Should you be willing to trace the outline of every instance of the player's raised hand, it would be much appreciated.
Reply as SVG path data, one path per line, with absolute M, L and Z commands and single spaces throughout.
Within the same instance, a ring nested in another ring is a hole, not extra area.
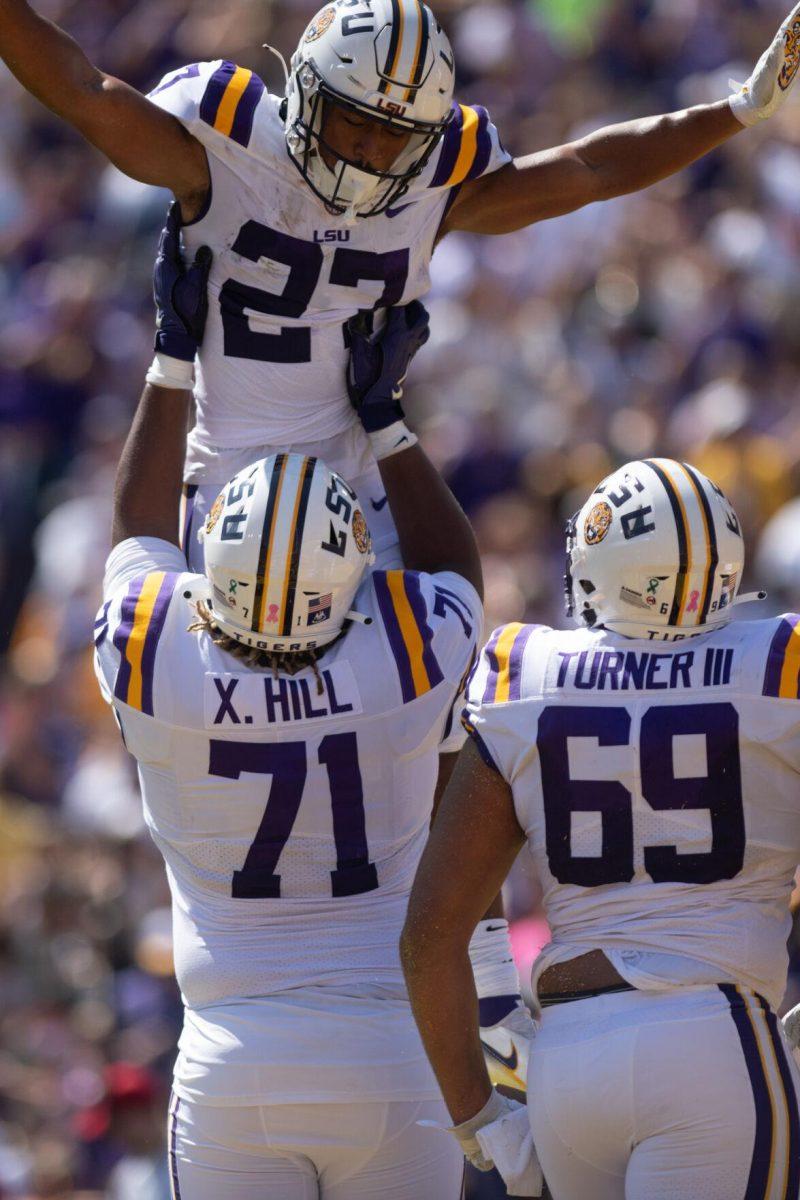
M 212 261 L 212 253 L 208 246 L 200 246 L 194 261 L 188 266 L 184 265 L 180 245 L 181 220 L 179 203 L 172 202 L 160 237 L 153 278 L 154 296 L 157 314 L 156 352 L 172 358 L 192 363 L 203 338 L 208 311 L 207 283 Z
M 750 126 L 771 116 L 785 101 L 795 79 L 800 63 L 800 3 L 793 8 L 778 30 L 771 44 L 760 58 L 748 80 L 741 86 L 735 84 L 739 89 L 730 99 L 730 107 L 737 119 L 745 126 Z
M 347 372 L 348 393 L 367 433 L 375 433 L 405 419 L 401 403 L 403 391 L 402 386 L 410 364 L 416 354 L 429 338 L 429 314 L 420 301 L 413 301 L 407 305 L 389 308 L 385 327 L 377 333 L 371 332 L 364 314 L 360 313 L 346 324 L 351 349 Z

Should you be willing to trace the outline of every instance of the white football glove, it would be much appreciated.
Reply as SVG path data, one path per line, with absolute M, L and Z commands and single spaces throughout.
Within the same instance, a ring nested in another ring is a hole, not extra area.
M 450 1130 L 456 1137 L 466 1158 L 480 1171 L 489 1171 L 494 1165 L 501 1176 L 510 1196 L 540 1197 L 543 1190 L 543 1177 L 534 1148 L 526 1106 L 502 1096 L 493 1089 L 487 1103 L 474 1117 Z
M 744 126 L 751 126 L 771 116 L 783 104 L 796 76 L 800 62 L 800 4 L 798 4 L 779 28 L 771 44 L 761 57 L 749 78 L 742 86 L 731 80 L 731 86 L 738 89 L 729 101 L 732 112 Z

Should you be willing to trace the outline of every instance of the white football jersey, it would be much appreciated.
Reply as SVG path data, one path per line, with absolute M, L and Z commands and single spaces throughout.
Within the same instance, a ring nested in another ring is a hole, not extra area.
M 176 547 L 157 539 L 129 539 L 115 548 L 106 566 L 105 601 L 96 626 L 96 670 L 105 696 L 114 706 L 127 748 L 138 761 L 146 824 L 166 863 L 173 902 L 175 970 L 188 1013 L 177 1083 L 202 1074 L 206 1099 L 210 1090 L 255 1102 L 308 1092 L 291 1041 L 283 1045 L 280 1020 L 268 1024 L 258 1012 L 259 998 L 274 997 L 286 1012 L 299 995 L 308 1008 L 315 993 L 329 996 L 320 1009 L 337 1009 L 340 996 L 363 1000 L 380 993 L 412 1031 L 397 947 L 410 888 L 428 830 L 439 752 L 455 696 L 474 655 L 482 613 L 475 590 L 460 576 L 376 571 L 367 575 L 354 603 L 372 624 L 355 624 L 319 661 L 320 685 L 309 668 L 294 676 L 252 668 L 216 646 L 207 634 L 187 631 L 194 614 L 184 594 L 197 577 L 185 573 L 185 559 Z M 209 1084 L 204 1046 L 221 1039 L 220 1021 L 233 1048 Z M 269 1064 L 270 1083 L 234 1071 L 240 1046 L 250 1067 Z M 413 1033 L 410 1071 L 418 1074 L 425 1057 Z M 320 1066 L 312 1081 L 320 1094 L 333 1087 Z M 217 1022 L 215 1037 L 208 1036 L 207 1022 Z M 308 1043 L 309 1070 L 317 1048 Z M 288 1074 L 275 1082 L 282 1063 Z M 375 1087 L 392 1088 L 385 1077 Z
M 714 632 L 674 643 L 634 640 L 601 630 L 557 631 L 534 625 L 507 625 L 493 633 L 469 685 L 465 722 L 486 759 L 511 785 L 518 820 L 527 837 L 540 876 L 552 939 L 534 966 L 534 979 L 548 966 L 599 947 L 636 988 L 655 989 L 671 984 L 741 983 L 778 1006 L 785 990 L 790 922 L 788 901 L 800 855 L 800 616 L 790 615 L 772 619 L 732 623 Z
M 187 481 L 227 481 L 224 452 L 255 446 L 281 446 L 331 437 L 358 422 L 346 392 L 344 323 L 359 310 L 405 304 L 430 290 L 429 262 L 441 222 L 460 186 L 510 162 L 484 108 L 455 105 L 455 117 L 425 168 L 393 210 L 348 225 L 344 217 L 331 215 L 305 182 L 287 151 L 279 97 L 269 94 L 257 75 L 229 61 L 197 63 L 168 74 L 149 96 L 152 102 L 176 116 L 207 150 L 212 183 L 207 209 L 183 231 L 188 254 L 206 243 L 215 254 L 209 282 L 209 318 L 200 354 L 196 388 L 197 424 L 189 439 Z

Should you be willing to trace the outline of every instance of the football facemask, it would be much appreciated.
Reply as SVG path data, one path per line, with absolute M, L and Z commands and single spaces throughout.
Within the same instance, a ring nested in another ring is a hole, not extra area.
M 764 592 L 738 596 L 744 563 L 744 546 L 738 517 L 720 489 L 693 466 L 666 458 L 630 462 L 601 482 L 567 525 L 567 557 L 565 581 L 568 615 L 590 627 L 604 627 L 633 638 L 677 640 L 703 633 L 730 621 L 732 605 L 764 596 Z
M 356 10 L 339 0 L 319 12 L 308 27 L 292 59 L 287 91 L 285 127 L 289 154 L 310 187 L 332 213 L 354 218 L 376 215 L 398 201 L 424 167 L 452 116 L 453 58 L 448 40 L 428 8 L 418 0 L 364 0 L 364 8 Z M 337 105 L 410 135 L 389 169 L 377 170 L 338 155 L 324 141 L 325 112 L 328 105 Z
M 219 629 L 242 644 L 269 652 L 288 652 L 320 648 L 339 635 L 347 618 L 359 618 L 350 608 L 366 567 L 374 561 L 369 532 L 354 491 L 319 459 L 290 453 L 268 456 L 238 473 L 218 496 L 199 535 L 204 547 L 206 586 L 204 598 Z

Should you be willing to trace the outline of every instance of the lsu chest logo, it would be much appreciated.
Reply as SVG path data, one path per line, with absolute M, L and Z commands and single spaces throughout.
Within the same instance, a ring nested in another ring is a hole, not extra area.
M 601 501 L 594 506 L 586 517 L 584 528 L 584 537 L 587 545 L 595 545 L 600 543 L 605 537 L 611 525 L 613 515 L 612 510 L 607 502 Z
M 784 91 L 789 87 L 797 72 L 800 61 L 800 19 L 792 22 L 791 26 L 787 29 L 785 35 L 784 62 L 778 78 L 779 87 Z

